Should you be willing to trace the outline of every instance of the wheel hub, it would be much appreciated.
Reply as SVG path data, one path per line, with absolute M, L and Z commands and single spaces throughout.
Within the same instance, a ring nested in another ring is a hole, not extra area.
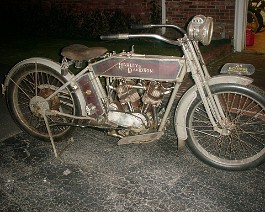
M 42 114 L 44 110 L 49 110 L 50 108 L 49 104 L 43 97 L 39 96 L 33 96 L 35 97 L 31 98 L 29 106 L 31 111 L 34 115 L 38 117 L 42 117 Z
M 39 91 L 38 95 L 33 97 L 30 101 L 30 102 L 29 106 L 31 111 L 34 115 L 38 117 L 42 117 L 43 111 L 46 110 L 59 110 L 60 104 L 60 99 L 56 95 L 49 100 L 46 100 L 49 96 L 53 94 L 54 90 L 53 90 L 49 88 L 44 88 Z
M 222 126 L 222 128 L 218 130 L 217 131 L 221 134 L 227 136 L 234 132 L 236 129 L 236 124 L 235 124 L 232 122 L 226 119 L 223 123 Z

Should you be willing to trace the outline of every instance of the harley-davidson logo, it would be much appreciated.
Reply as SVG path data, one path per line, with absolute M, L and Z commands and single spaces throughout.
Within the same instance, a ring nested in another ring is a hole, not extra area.
M 143 67 L 139 64 L 135 63 L 119 63 L 119 69 L 121 70 L 125 70 L 123 69 L 127 70 L 128 73 L 137 72 L 142 73 L 140 72 L 147 73 L 153 73 L 153 69 L 149 68 Z

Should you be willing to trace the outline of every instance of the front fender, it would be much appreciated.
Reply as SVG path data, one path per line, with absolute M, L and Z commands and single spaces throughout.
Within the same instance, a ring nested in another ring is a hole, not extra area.
M 175 120 L 174 118 L 175 124 L 175 129 L 178 139 L 178 144 L 180 148 L 184 148 L 184 142 L 187 138 L 186 123 L 186 119 L 188 111 L 193 101 L 194 101 L 198 94 L 196 85 L 194 85 L 187 91 L 186 92 L 180 100 L 176 109 L 175 114 Z M 244 76 L 218 75 L 209 79 L 208 82 L 209 86 L 217 84 L 228 83 L 238 84 L 243 85 L 247 85 L 252 83 L 253 79 Z
M 61 74 L 61 69 L 60 64 L 53 61 L 49 59 L 36 57 L 34 58 L 32 58 L 26 59 L 18 63 L 10 70 L 5 79 L 4 84 L 2 88 L 4 90 L 2 91 L 4 94 L 6 90 L 11 80 L 12 80 L 12 76 L 16 74 L 20 68 L 22 66 L 31 63 L 41 64 L 51 68 L 60 74 Z M 85 110 L 85 100 L 82 93 L 80 89 L 77 89 L 75 92 L 80 102 L 81 109 L 82 111 L 82 115 L 86 115 Z M 65 81 L 70 81 L 74 75 L 74 74 L 69 71 L 68 72 L 66 75 L 61 75 L 67 80 Z

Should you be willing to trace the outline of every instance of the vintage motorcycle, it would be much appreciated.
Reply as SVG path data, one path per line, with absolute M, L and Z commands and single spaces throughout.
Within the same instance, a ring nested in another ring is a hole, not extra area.
M 136 25 L 134 29 L 145 29 L 161 27 L 167 27 L 175 29 L 184 35 L 176 40 L 169 39 L 157 34 L 123 34 L 100 36 L 102 40 L 141 38 L 156 39 L 183 48 L 183 57 L 138 54 L 133 51 L 117 53 L 108 53 L 106 48 L 101 47 L 91 48 L 78 44 L 74 44 L 63 48 L 61 53 L 63 58 L 60 64 L 44 58 L 32 58 L 21 61 L 10 70 L 3 85 L 3 89 L 11 115 L 22 130 L 38 139 L 50 141 L 57 157 L 55 141 L 69 138 L 76 127 L 94 127 L 108 131 L 109 135 L 120 138 L 117 144 L 124 144 L 148 142 L 159 139 L 164 133 L 169 120 L 169 116 L 177 93 L 186 73 L 190 72 L 195 84 L 185 92 L 179 101 L 175 110 L 174 123 L 177 138 L 178 150 L 183 149 L 186 143 L 189 148 L 198 158 L 207 163 L 218 168 L 230 170 L 241 170 L 254 167 L 265 161 L 265 92 L 252 85 L 252 79 L 242 75 L 249 75 L 254 72 L 254 67 L 249 64 L 225 64 L 219 76 L 210 77 L 199 48 L 198 42 L 208 46 L 212 38 L 213 24 L 212 18 L 198 15 L 192 18 L 186 30 L 174 25 Z M 82 70 L 76 76 L 69 70 L 73 66 L 78 67 Z

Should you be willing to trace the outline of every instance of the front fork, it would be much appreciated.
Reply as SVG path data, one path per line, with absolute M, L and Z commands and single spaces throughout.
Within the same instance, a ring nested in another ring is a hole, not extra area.
M 206 67 L 205 63 L 201 54 L 198 46 L 198 42 L 192 41 L 188 40 L 182 41 L 182 48 L 185 55 L 189 69 L 191 70 L 192 76 L 197 87 L 198 91 L 200 95 L 208 116 L 213 127 L 215 131 L 220 132 L 218 133 L 224 134 L 225 124 L 226 124 L 224 112 L 222 108 L 219 100 L 217 96 L 212 94 L 208 82 L 210 76 Z M 220 127 L 222 128 L 218 127 L 218 122 Z

